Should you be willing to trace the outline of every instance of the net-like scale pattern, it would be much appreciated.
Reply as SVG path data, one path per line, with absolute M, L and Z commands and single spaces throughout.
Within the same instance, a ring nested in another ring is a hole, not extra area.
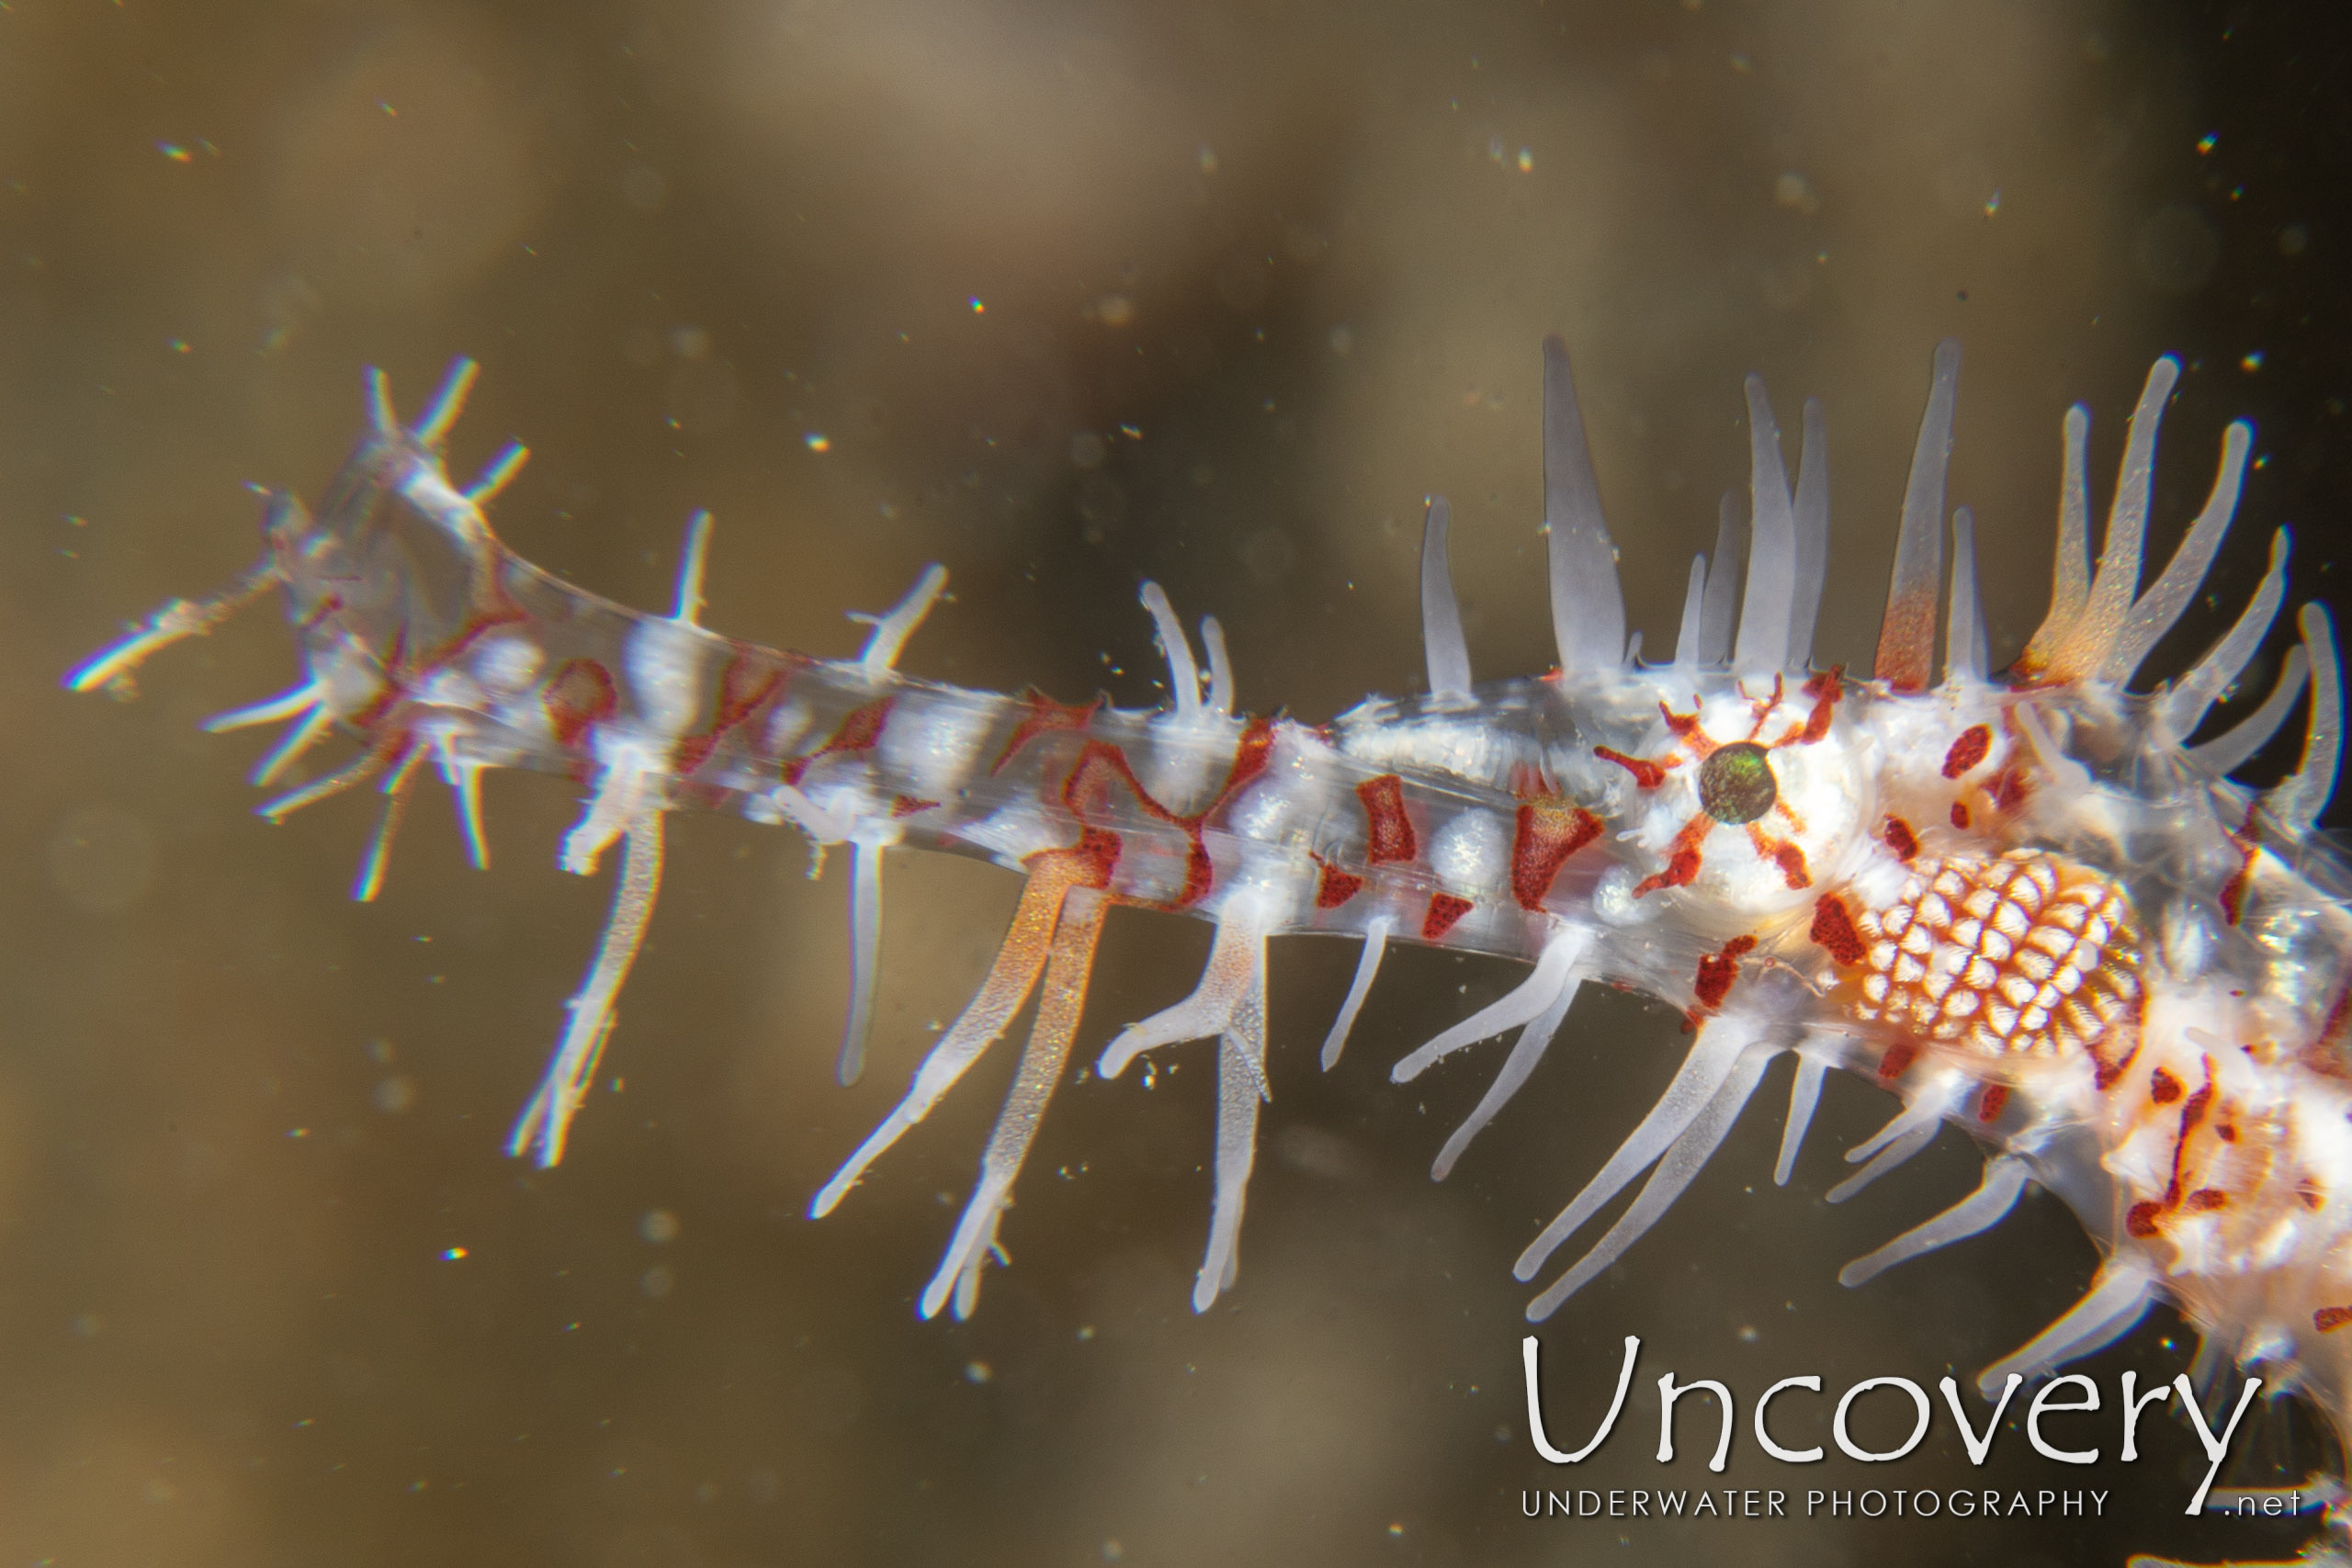
M 2022 849 L 1992 860 L 1958 856 L 1923 864 L 1907 879 L 1893 904 L 1857 914 L 1854 925 L 1867 945 L 1858 1015 L 1900 1025 L 1922 1036 L 1994 1056 L 2066 1057 L 2110 1044 L 2132 1025 L 2141 1006 L 2141 939 L 2127 896 L 2118 884 L 2077 863 L 2043 852 Z

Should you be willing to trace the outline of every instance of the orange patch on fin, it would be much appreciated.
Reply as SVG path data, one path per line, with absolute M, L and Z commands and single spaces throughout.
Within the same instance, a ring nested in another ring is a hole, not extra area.
M 1938 604 L 1937 583 L 1932 574 L 1921 584 L 1914 584 L 1898 592 L 1891 592 L 1883 618 L 1874 662 L 1875 675 L 1895 692 L 1925 692 L 1931 680 Z

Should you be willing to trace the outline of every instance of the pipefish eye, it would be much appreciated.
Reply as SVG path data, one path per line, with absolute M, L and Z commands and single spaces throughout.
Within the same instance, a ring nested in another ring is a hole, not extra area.
M 1721 824 L 1737 826 L 1758 820 L 1772 808 L 1778 798 L 1778 782 L 1770 768 L 1765 747 L 1745 741 L 1723 745 L 1710 753 L 1700 767 L 1699 789 L 1702 811 Z

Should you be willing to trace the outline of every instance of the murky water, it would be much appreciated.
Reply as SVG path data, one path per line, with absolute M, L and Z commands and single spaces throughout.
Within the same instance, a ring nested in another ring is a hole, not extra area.
M 1484 1084 L 1475 1059 L 1395 1091 L 1387 1063 L 1512 981 L 1508 965 L 1398 954 L 1339 1073 L 1310 1061 L 1353 955 L 1308 941 L 1277 948 L 1272 1089 L 1237 1294 L 1202 1318 L 1186 1303 L 1207 1220 L 1208 1053 L 1166 1050 L 1155 1084 L 1080 1082 L 1055 1107 L 974 1322 L 920 1324 L 910 1305 L 948 1235 L 1009 1068 L 991 1061 L 822 1224 L 801 1214 L 982 973 L 1015 888 L 984 865 L 894 859 L 882 1024 L 862 1084 L 830 1080 L 845 971 L 842 878 L 785 833 L 717 817 L 678 820 L 664 900 L 567 1163 L 535 1175 L 499 1152 L 591 952 L 608 893 L 553 869 L 577 790 L 541 777 L 491 782 L 492 872 L 467 871 L 447 814 L 417 809 L 376 904 L 345 899 L 372 807 L 355 795 L 270 829 L 240 778 L 266 740 L 198 734 L 196 720 L 286 684 L 288 640 L 266 613 L 158 662 L 132 707 L 62 694 L 55 676 L 129 615 L 225 581 L 254 548 L 248 479 L 316 491 L 356 427 L 368 363 L 413 407 L 453 355 L 482 360 L 459 466 L 519 435 L 535 452 L 495 518 L 526 556 L 605 593 L 662 604 L 687 512 L 718 513 L 708 623 L 761 640 L 841 654 L 930 559 L 955 582 L 906 665 L 963 684 L 1149 700 L 1156 677 L 1138 580 L 1225 619 L 1249 705 L 1318 717 L 1419 674 L 1413 567 L 1423 492 L 1450 493 L 1473 658 L 1487 676 L 1550 662 L 1538 570 L 1537 338 L 1569 336 L 1636 625 L 1665 643 L 1721 490 L 1746 482 L 1741 374 L 1765 371 L 1787 427 L 1809 393 L 1826 401 L 1838 491 L 1823 657 L 1865 666 L 1932 344 L 1966 342 L 1953 496 L 1976 509 L 1997 654 L 2041 613 L 2062 409 L 2089 400 L 2104 472 L 2148 359 L 2170 347 L 2198 358 L 2168 425 L 2160 528 L 2201 501 L 2223 420 L 2256 412 L 2268 452 L 2216 590 L 2233 609 L 2275 521 L 2306 520 L 2300 581 L 2319 592 L 2346 490 L 2340 146 L 2320 46 L 2203 6 L 1763 4 L 1083 7 L 1045 5 L 16 5 L 0 9 L 0 695 L 9 893 L 0 899 L 0 1556 L 61 1564 L 1033 1562 L 2120 1562 L 2128 1549 L 2283 1553 L 2293 1532 L 2180 1520 L 2195 1442 L 2167 1423 L 2140 1465 L 2054 1466 L 2008 1431 L 1980 1473 L 1944 1424 L 1901 1463 L 1780 1465 L 1747 1438 L 1745 1405 L 1776 1378 L 1964 1375 L 2023 1341 L 2083 1287 L 2094 1253 L 2055 1202 L 1849 1294 L 1835 1269 L 1968 1189 L 1978 1156 L 1958 1134 L 1849 1207 L 1820 1201 L 1886 1098 L 1838 1083 L 1794 1184 L 1768 1184 L 1777 1116 L 1759 1107 L 1672 1216 L 1544 1333 L 1563 1421 L 1589 1423 L 1631 1332 L 1645 1369 L 1728 1381 L 1744 1412 L 1728 1472 L 1702 1469 L 1713 1418 L 1692 1401 L 1674 1466 L 1653 1462 L 1654 1394 L 1585 1471 L 1555 1471 L 1526 1441 L 1512 1257 L 1657 1094 L 1678 1054 L 1677 1019 L 1626 997 L 1586 998 L 1541 1076 L 1442 1187 L 1425 1164 Z M 1078 1055 L 1188 987 L 1206 931 L 1172 916 L 1113 919 Z M 1976 1487 L 2104 1490 L 2104 1519 L 1804 1518 L 1805 1489 Z M 1793 1519 L 1522 1519 L 1522 1488 L 1710 1485 L 1790 1490 Z M 2086 1370 L 2169 1377 L 2190 1348 L 2165 1315 Z M 1860 1426 L 1899 1438 L 1900 1396 Z

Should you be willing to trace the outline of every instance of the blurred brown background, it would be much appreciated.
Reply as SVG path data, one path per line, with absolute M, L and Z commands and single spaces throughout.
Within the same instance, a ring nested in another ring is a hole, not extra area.
M 2165 542 L 2204 496 L 2225 419 L 2256 413 L 2264 456 L 2205 632 L 2235 610 L 2277 521 L 2301 520 L 2300 591 L 2324 592 L 2345 491 L 2341 29 L 2320 6 L 1757 0 L 1084 7 L 1043 0 L 514 5 L 12 2 L 0 7 L 0 1559 L 75 1564 L 1419 1562 L 2120 1562 L 2127 1549 L 2278 1554 L 2296 1533 L 2180 1520 L 2194 1440 L 2169 1425 L 2141 1465 L 2066 1471 L 2006 1436 L 1985 1477 L 2111 1491 L 2106 1521 L 1782 1521 L 1637 1528 L 1518 1517 L 1522 1486 L 1701 1484 L 1712 1416 L 1687 1408 L 1681 1461 L 1660 1470 L 1644 1397 L 1589 1473 L 1542 1465 L 1522 1435 L 1513 1256 L 1657 1094 L 1679 1048 L 1675 1019 L 1626 996 L 1587 997 L 1540 1077 L 1442 1188 L 1425 1168 L 1499 1047 L 1400 1092 L 1384 1081 L 1397 1055 L 1514 981 L 1510 966 L 1400 953 L 1334 1076 L 1311 1062 L 1353 954 L 1328 942 L 1277 949 L 1273 1082 L 1237 1295 L 1201 1319 L 1185 1303 L 1207 1220 L 1208 1051 L 1172 1049 L 1159 1080 L 1069 1088 L 1046 1130 L 973 1324 L 913 1320 L 1010 1069 L 993 1059 L 823 1224 L 800 1215 L 981 975 L 1015 888 L 985 865 L 894 859 L 883 1017 L 865 1082 L 830 1082 L 845 968 L 841 866 L 811 884 L 801 844 L 731 818 L 681 818 L 664 900 L 566 1166 L 537 1176 L 499 1153 L 590 953 L 608 895 L 552 867 L 576 790 L 542 777 L 490 785 L 493 872 L 466 871 L 445 808 L 421 801 L 378 904 L 345 900 L 372 807 L 351 797 L 270 829 L 240 779 L 263 740 L 198 735 L 195 721 L 288 682 L 287 637 L 266 613 L 159 662 L 132 708 L 62 694 L 57 673 L 155 602 L 223 582 L 254 548 L 247 479 L 317 491 L 358 422 L 360 367 L 380 363 L 409 409 L 458 353 L 486 372 L 455 446 L 461 468 L 519 434 L 535 452 L 497 521 L 531 559 L 633 604 L 665 604 L 682 519 L 717 511 L 710 624 L 829 654 L 934 559 L 956 591 L 909 651 L 910 670 L 972 685 L 1154 698 L 1142 577 L 1229 627 L 1246 703 L 1317 718 L 1419 674 L 1413 569 L 1422 493 L 1448 491 L 1475 661 L 1490 677 L 1550 662 L 1538 568 L 1537 338 L 1569 337 L 1634 618 L 1662 653 L 1721 489 L 1746 483 L 1741 374 L 1765 372 L 1787 429 L 1810 393 L 1829 411 L 1837 540 L 1820 656 L 1866 667 L 1932 344 L 1966 343 L 1951 499 L 1976 508 L 1996 656 L 2018 648 L 2043 607 L 2062 409 L 2090 400 L 2101 496 L 2151 356 L 2188 355 L 2157 491 Z M 1959 1135 L 1843 1210 L 1819 1201 L 1885 1097 L 1838 1083 L 1795 1183 L 1768 1184 L 1783 1068 L 1692 1195 L 1544 1335 L 1556 1386 L 1600 1400 L 1624 1333 L 1645 1337 L 1644 1372 L 1727 1378 L 1743 1397 L 1737 1486 L 1972 1485 L 1948 1425 L 1899 1466 L 1778 1466 L 1747 1436 L 1745 1403 L 1779 1376 L 1971 1373 L 2071 1302 L 2094 1254 L 2055 1203 L 1849 1295 L 1836 1267 L 1967 1190 L 1978 1157 Z M 1079 1055 L 1189 987 L 1205 929 L 1135 911 L 1113 919 Z M 2190 1348 L 2164 1314 L 2090 1371 L 2170 1376 Z M 2259 1463 L 2300 1471 L 2321 1456 L 2281 1418 Z

